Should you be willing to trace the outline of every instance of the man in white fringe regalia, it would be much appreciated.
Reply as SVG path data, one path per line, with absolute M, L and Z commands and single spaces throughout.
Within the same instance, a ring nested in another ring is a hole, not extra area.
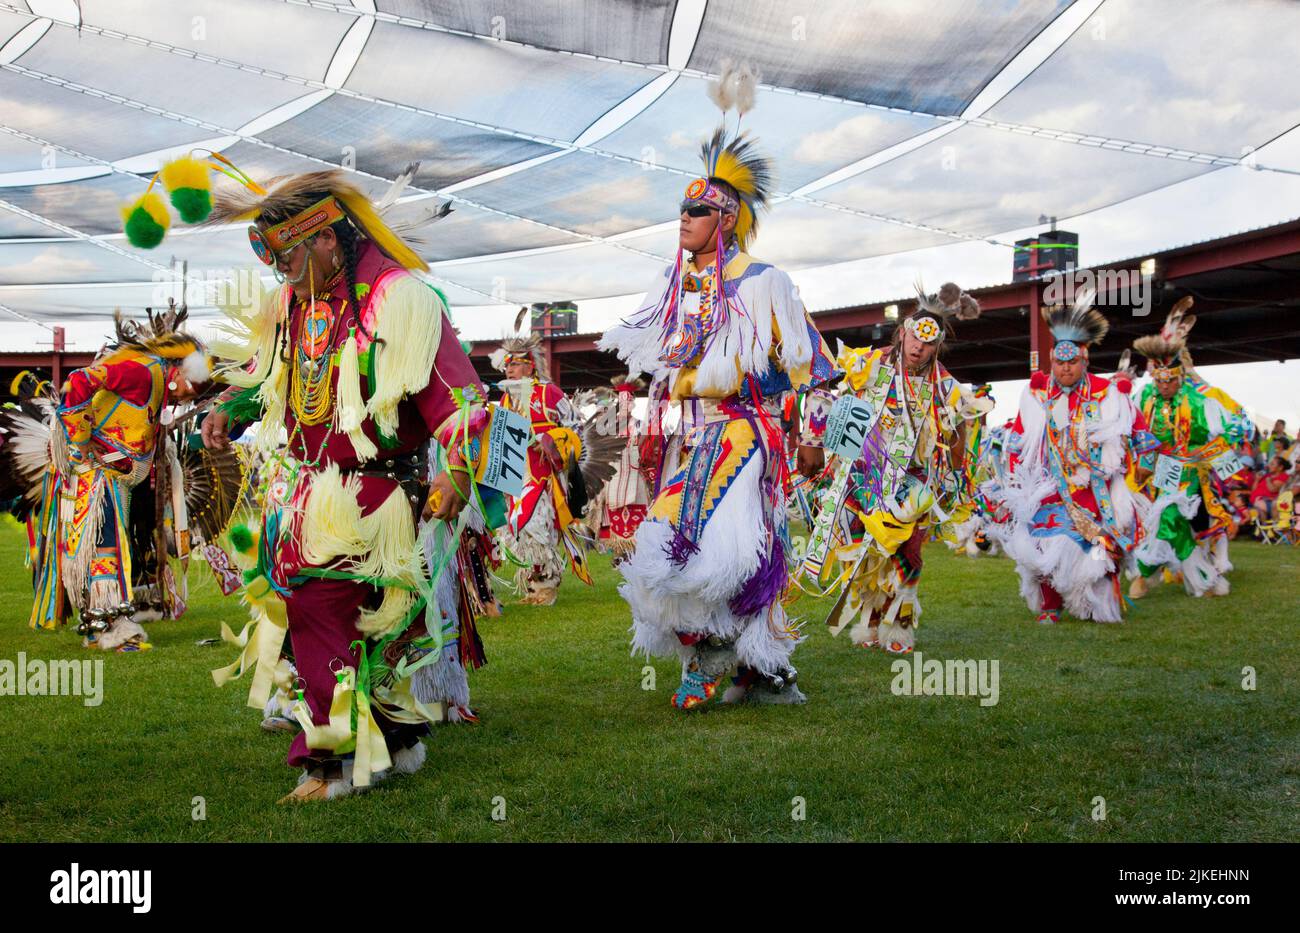
M 1042 624 L 1058 623 L 1062 606 L 1079 619 L 1103 622 L 1122 622 L 1119 571 L 1133 548 L 1139 528 L 1136 501 L 1125 480 L 1130 468 L 1137 470 L 1146 434 L 1143 419 L 1128 395 L 1132 385 L 1124 377 L 1111 380 L 1088 373 L 1089 346 L 1101 342 L 1109 327 L 1105 317 L 1092 306 L 1092 292 L 1087 292 L 1071 307 L 1044 308 L 1043 314 L 1054 340 L 1050 375 L 1036 371 L 1023 392 L 1018 415 L 1008 439 L 1011 471 L 1005 501 L 1014 518 L 1003 546 L 1016 563 L 1021 581 L 1021 594 Z
M 781 605 L 789 582 L 786 557 L 790 552 L 784 506 L 788 476 L 779 407 L 784 393 L 807 389 L 832 377 L 833 362 L 787 274 L 745 252 L 754 235 L 756 211 L 766 206 L 770 164 L 754 152 L 751 140 L 719 129 L 702 150 L 706 175 L 691 182 L 681 205 L 680 247 L 676 262 L 657 277 L 639 310 L 606 333 L 599 346 L 617 353 L 631 369 L 655 376 L 649 411 L 657 426 L 668 403 L 681 404 L 681 425 L 664 447 L 651 504 L 635 536 L 633 554 L 619 568 L 625 581 L 619 589 L 633 611 L 633 652 L 681 658 L 684 677 L 671 702 L 682 711 L 707 703 L 733 667 L 738 672 L 723 701 L 803 702 L 789 659 L 801 636 Z M 802 436 L 799 454 L 800 470 L 811 473 L 821 466 L 819 440 Z M 720 88 L 724 112 L 730 105 L 735 75 L 727 75 Z M 741 111 L 753 91 L 741 86 Z

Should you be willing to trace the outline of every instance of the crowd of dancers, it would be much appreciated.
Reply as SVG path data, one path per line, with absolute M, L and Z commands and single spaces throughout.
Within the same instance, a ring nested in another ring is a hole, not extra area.
M 228 307 L 223 337 L 205 345 L 182 331 L 183 311 L 151 316 L 146 327 L 119 320 L 118 339 L 58 389 L 24 374 L 0 417 L 0 495 L 27 526 L 36 628 L 74 621 L 86 647 L 123 652 L 147 648 L 142 614 L 183 612 L 186 560 L 200 554 L 245 624 L 222 626 L 239 657 L 212 675 L 218 684 L 249 674 L 249 705 L 263 711 L 267 728 L 294 732 L 288 761 L 301 775 L 285 801 L 331 799 L 423 765 L 430 724 L 474 720 L 468 673 L 486 661 L 479 620 L 501 614 L 506 587 L 525 605 L 554 605 L 567 572 L 589 586 L 591 549 L 612 553 L 637 653 L 681 662 L 671 705 L 683 712 L 715 703 L 804 703 L 793 655 L 807 634 L 791 603 L 802 594 L 829 597 L 828 629 L 857 645 L 903 655 L 917 647 L 925 543 L 938 538 L 970 554 L 998 550 L 1014 561 L 1028 615 L 1047 625 L 1063 617 L 1113 624 L 1156 580 L 1179 579 L 1191 597 L 1228 595 L 1229 543 L 1244 518 L 1233 488 L 1251 467 L 1240 454 L 1255 432 L 1240 406 L 1198 376 L 1188 350 L 1191 298 L 1176 304 L 1159 331 L 1133 344 L 1152 379 L 1138 392 L 1136 369 L 1095 373 L 1089 357 L 1109 329 L 1090 292 L 1043 314 L 1053 342 L 1049 369 L 1032 377 L 1010 422 L 989 426 L 989 387 L 965 385 L 943 366 L 942 352 L 980 317 L 979 302 L 953 283 L 919 294 L 884 346 L 828 348 L 786 272 L 749 254 L 771 191 L 771 167 L 752 138 L 725 125 L 738 93 L 726 74 L 714 89 L 725 123 L 702 147 L 703 172 L 683 193 L 676 261 L 655 277 L 639 306 L 600 340 L 628 371 L 607 389 L 569 398 L 548 376 L 539 339 L 515 335 L 491 359 L 504 377 L 493 394 L 480 383 L 423 260 L 385 221 L 381 209 L 342 170 L 253 180 L 219 154 L 191 155 L 165 166 L 158 178 L 187 223 L 247 223 L 251 247 L 280 284 Z M 132 243 L 155 246 L 169 223 L 167 202 L 152 189 L 125 212 Z

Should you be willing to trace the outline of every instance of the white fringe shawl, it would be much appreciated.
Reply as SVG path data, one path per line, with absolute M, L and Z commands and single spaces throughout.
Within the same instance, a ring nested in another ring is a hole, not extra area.
M 770 368 L 775 325 L 780 338 L 775 352 L 783 370 L 788 371 L 811 363 L 813 349 L 805 310 L 796 286 L 785 272 L 770 265 L 741 279 L 728 323 L 716 332 L 696 372 L 695 389 L 701 395 L 729 394 L 735 391 L 740 375 L 766 376 Z M 636 312 L 608 331 L 596 345 L 602 350 L 616 353 L 632 371 L 661 376 L 669 370 L 659 358 L 665 346 L 658 320 L 639 328 L 628 322 L 641 320 L 657 307 L 671 281 L 671 269 L 664 269 Z M 699 292 L 682 294 L 678 320 L 699 310 Z

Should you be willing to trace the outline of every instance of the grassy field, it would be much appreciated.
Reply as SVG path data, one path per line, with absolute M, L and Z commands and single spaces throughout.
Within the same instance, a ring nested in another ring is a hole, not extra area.
M 237 603 L 222 600 L 205 567 L 195 567 L 192 608 L 182 621 L 151 623 L 152 652 L 105 656 L 103 705 L 87 709 L 78 697 L 0 697 L 0 840 L 1020 840 L 1243 841 L 1300 839 L 1300 651 L 1297 647 L 1300 551 L 1245 542 L 1234 545 L 1233 593 L 1228 599 L 1190 600 L 1177 587 L 1158 587 L 1119 627 L 1076 623 L 1040 628 L 1018 600 L 1013 567 L 1006 559 L 952 557 L 938 545 L 927 549 L 919 648 L 929 658 L 998 660 L 1001 692 L 997 706 L 981 707 L 976 697 L 892 695 L 890 658 L 830 637 L 821 624 L 827 601 L 800 600 L 810 638 L 794 656 L 809 703 L 803 707 L 720 708 L 685 716 L 668 707 L 677 665 L 657 661 L 657 690 L 643 690 L 642 662 L 627 655 L 628 616 L 606 558 L 594 558 L 595 589 L 566 578 L 557 607 L 515 608 L 482 626 L 490 664 L 470 677 L 480 725 L 436 728 L 425 770 L 332 804 L 290 808 L 274 805 L 295 779 L 283 762 L 288 738 L 259 730 L 260 713 L 244 707 L 247 679 L 216 690 L 207 672 L 234 659 L 232 647 L 198 648 L 196 640 L 217 634 L 219 621 L 243 622 Z M 0 659 L 83 657 L 74 632 L 34 633 L 25 626 L 30 596 L 20 528 L 7 519 L 0 527 Z M 1246 665 L 1257 671 L 1257 690 L 1241 687 Z M 195 796 L 205 798 L 206 820 L 192 819 Z M 1093 820 L 1095 797 L 1105 798 L 1106 820 Z M 804 800 L 804 819 L 792 818 L 796 797 Z

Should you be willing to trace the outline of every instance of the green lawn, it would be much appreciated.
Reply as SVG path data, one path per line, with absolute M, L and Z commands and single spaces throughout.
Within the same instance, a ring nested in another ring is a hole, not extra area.
M 805 707 L 719 708 L 684 716 L 668 706 L 678 665 L 658 661 L 656 691 L 642 690 L 642 662 L 627 655 L 628 616 L 606 558 L 593 558 L 594 590 L 566 578 L 557 607 L 516 608 L 482 626 L 490 664 L 470 678 L 481 724 L 435 729 L 424 771 L 334 803 L 293 808 L 274 805 L 295 779 L 282 760 L 289 739 L 259 730 L 260 713 L 244 707 L 247 679 L 217 690 L 207 672 L 234 659 L 232 647 L 201 648 L 195 640 L 217 634 L 220 620 L 243 623 L 238 604 L 221 598 L 205 567 L 196 566 L 191 610 L 181 622 L 151 623 L 154 651 L 105 657 L 105 701 L 95 709 L 72 697 L 0 697 L 0 840 L 1227 840 L 1300 839 L 1300 655 L 1296 643 L 1300 550 L 1235 543 L 1234 593 L 1227 599 L 1189 600 L 1178 587 L 1157 587 L 1121 627 L 1075 623 L 1040 628 L 1018 600 L 1012 565 L 1004 559 L 952 557 L 939 545 L 927 549 L 920 648 L 927 657 L 999 660 L 1000 703 L 984 709 L 975 698 L 893 696 L 889 657 L 830 638 L 821 623 L 828 605 L 801 600 L 810 638 L 794 656 L 809 703 Z M 34 633 L 25 626 L 30 596 L 20 528 L 6 518 L 0 530 L 0 659 L 83 657 L 74 632 Z M 1257 690 L 1242 690 L 1243 666 L 1257 670 Z M 1093 821 L 1093 798 L 1105 797 L 1108 818 Z M 191 819 L 195 796 L 206 801 L 206 821 Z M 506 820 L 493 821 L 494 798 L 505 798 Z M 795 797 L 805 800 L 806 819 L 791 819 Z

